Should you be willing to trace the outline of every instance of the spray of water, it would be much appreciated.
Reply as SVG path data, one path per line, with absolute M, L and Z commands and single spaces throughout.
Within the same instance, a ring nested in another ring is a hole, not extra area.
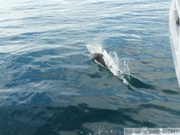
M 115 76 L 122 80 L 122 82 L 126 85 L 128 85 L 128 81 L 129 79 L 130 73 L 127 61 L 128 60 L 122 59 L 119 60 L 119 57 L 118 57 L 116 52 L 111 52 L 110 50 L 109 54 L 106 50 L 104 50 L 100 44 L 94 45 L 88 45 L 90 44 L 86 45 L 87 48 L 91 55 L 91 57 L 92 57 L 94 53 L 99 53 L 103 54 L 103 56 L 106 66 L 107 64 L 107 69 Z

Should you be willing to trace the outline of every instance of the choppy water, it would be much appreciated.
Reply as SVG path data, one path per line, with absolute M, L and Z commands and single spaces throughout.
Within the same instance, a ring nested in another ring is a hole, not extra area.
M 22 1 L 16 0 L 2 0 L 0 6 L 0 135 L 69 135 L 73 134 L 82 135 L 107 135 L 117 135 L 122 134 L 124 127 L 180 127 L 179 118 L 180 120 L 180 92 L 175 74 L 170 45 L 169 36 L 169 31 L 168 16 L 170 4 L 170 0 L 121 0 L 117 1 L 107 0 L 50 0 L 43 1 L 29 0 Z M 127 59 L 131 74 L 130 87 L 125 85 L 110 72 L 94 63 L 89 57 L 89 53 L 86 47 L 87 44 L 101 44 L 106 51 L 116 51 L 120 61 Z

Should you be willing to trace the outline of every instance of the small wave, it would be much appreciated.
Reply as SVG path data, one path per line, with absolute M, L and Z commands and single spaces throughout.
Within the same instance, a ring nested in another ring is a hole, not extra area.
M 119 60 L 119 58 L 116 52 L 111 52 L 110 50 L 109 54 L 106 50 L 103 49 L 101 44 L 93 45 L 87 44 L 89 45 L 86 45 L 87 48 L 90 53 L 90 55 L 92 58 L 94 53 L 99 53 L 103 54 L 104 61 L 106 65 L 108 70 L 115 76 L 119 79 L 126 85 L 130 84 L 128 82 L 129 77 L 128 79 L 128 77 L 130 74 L 130 73 L 128 65 L 127 60 L 123 59 Z
M 149 84 L 136 77 L 135 77 L 132 75 L 128 75 L 124 74 L 124 76 L 128 82 L 129 89 L 131 90 L 135 90 L 140 91 L 138 90 L 139 88 L 146 89 L 155 89 L 155 86 Z

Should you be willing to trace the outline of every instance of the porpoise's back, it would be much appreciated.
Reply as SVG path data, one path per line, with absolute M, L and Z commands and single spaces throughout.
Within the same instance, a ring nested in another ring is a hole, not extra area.
M 94 53 L 93 56 L 93 60 L 98 63 L 104 66 L 105 67 L 107 67 L 103 58 L 103 54 L 99 53 Z

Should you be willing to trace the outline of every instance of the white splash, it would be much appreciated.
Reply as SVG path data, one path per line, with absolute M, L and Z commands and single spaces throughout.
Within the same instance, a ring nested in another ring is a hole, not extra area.
M 104 50 L 100 44 L 94 45 L 88 45 L 90 44 L 86 45 L 87 48 L 91 55 L 92 57 L 94 53 L 99 53 L 103 54 L 105 64 L 106 64 L 109 71 L 112 72 L 113 75 L 118 77 L 122 80 L 124 84 L 128 85 L 128 82 L 125 77 L 124 74 L 130 75 L 129 69 L 127 64 L 126 60 L 122 60 L 124 61 L 120 63 L 119 59 L 117 55 L 117 53 L 113 52 L 110 51 L 109 53 L 105 50 Z

